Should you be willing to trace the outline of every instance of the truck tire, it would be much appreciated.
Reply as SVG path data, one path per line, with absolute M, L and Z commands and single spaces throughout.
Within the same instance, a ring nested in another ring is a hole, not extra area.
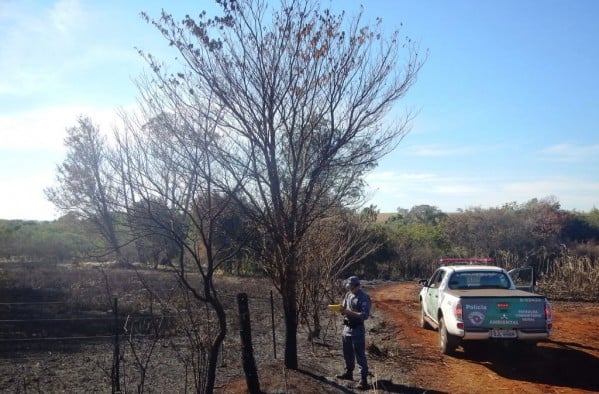
M 420 312 L 419 325 L 422 328 L 426 329 L 430 329 L 432 328 L 425 318 L 425 316 L 424 305 L 421 304 Z
M 459 338 L 452 335 L 448 333 L 445 324 L 444 319 L 441 317 L 439 320 L 439 327 L 438 331 L 439 335 L 439 343 L 442 354 L 450 355 L 453 354 L 459 344 Z

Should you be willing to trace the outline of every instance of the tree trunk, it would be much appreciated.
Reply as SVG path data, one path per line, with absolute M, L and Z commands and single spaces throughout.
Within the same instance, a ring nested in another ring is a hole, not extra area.
M 226 314 L 222 305 L 218 299 L 211 298 L 209 302 L 216 313 L 219 325 L 219 331 L 210 348 L 206 381 L 206 393 L 213 393 L 216 379 L 216 375 L 219 352 L 227 333 Z
M 237 297 L 239 313 L 240 327 L 240 331 L 242 346 L 242 360 L 243 368 L 246 378 L 246 382 L 249 392 L 253 394 L 261 393 L 259 380 L 253 351 L 250 316 L 247 294 L 243 293 L 239 293 Z
M 298 368 L 297 339 L 298 316 L 297 305 L 297 268 L 294 260 L 293 262 L 288 262 L 285 272 L 285 283 L 283 289 L 283 297 L 284 315 L 286 328 L 285 363 L 286 368 L 294 370 Z
M 119 244 L 117 238 L 116 233 L 112 219 L 110 215 L 106 214 L 103 217 L 104 225 L 106 229 L 107 235 L 108 240 L 110 244 L 110 248 L 115 252 L 115 258 L 117 263 L 124 263 L 123 259 Z

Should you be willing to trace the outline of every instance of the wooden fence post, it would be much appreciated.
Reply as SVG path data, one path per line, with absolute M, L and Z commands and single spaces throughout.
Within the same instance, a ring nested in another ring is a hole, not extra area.
M 242 349 L 242 361 L 248 389 L 251 394 L 256 394 L 261 393 L 259 379 L 255 362 L 252 343 L 250 315 L 249 311 L 247 294 L 243 293 L 239 293 L 237 296 L 240 322 L 240 330 Z
M 270 297 L 271 315 L 272 336 L 273 340 L 273 347 L 274 359 L 278 358 L 277 357 L 276 350 L 276 341 L 275 328 L 274 311 L 274 307 L 273 292 L 271 289 L 270 293 Z
M 113 394 L 121 392 L 120 385 L 120 347 L 119 338 L 118 305 L 118 301 L 116 297 L 114 299 L 114 345 L 113 364 L 111 377 L 112 379 L 112 392 Z

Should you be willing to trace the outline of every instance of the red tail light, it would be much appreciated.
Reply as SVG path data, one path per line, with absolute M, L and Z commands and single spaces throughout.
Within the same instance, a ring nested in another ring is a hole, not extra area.
M 551 321 L 552 319 L 552 313 L 551 306 L 547 301 L 545 304 L 545 317 L 547 321 Z
M 456 323 L 457 328 L 461 330 L 464 329 L 464 323 L 462 322 L 463 316 L 463 309 L 461 303 L 458 302 L 456 305 L 455 312 L 456 319 L 457 321 L 457 325 Z
M 497 308 L 501 310 L 505 309 L 509 309 L 509 303 L 497 303 Z
M 463 316 L 463 311 L 461 303 L 458 302 L 456 305 L 455 310 L 455 315 L 457 320 L 462 320 Z

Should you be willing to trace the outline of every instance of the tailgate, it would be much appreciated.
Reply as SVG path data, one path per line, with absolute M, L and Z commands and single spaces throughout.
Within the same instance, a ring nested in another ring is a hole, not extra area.
M 541 296 L 532 296 L 528 297 L 461 297 L 464 326 L 465 330 L 488 329 L 496 328 L 517 329 L 532 329 L 545 328 L 546 324 L 545 317 L 545 298 Z

